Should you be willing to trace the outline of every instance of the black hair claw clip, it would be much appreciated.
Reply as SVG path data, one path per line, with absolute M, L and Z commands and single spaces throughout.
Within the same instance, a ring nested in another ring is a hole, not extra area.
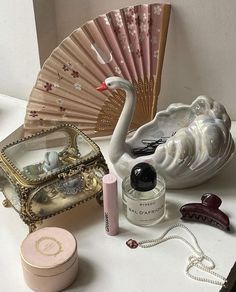
M 148 139 L 144 139 L 143 138 L 142 143 L 147 146 L 135 148 L 132 149 L 132 153 L 136 156 L 140 156 L 153 154 L 158 146 L 165 143 L 169 137 L 162 137 L 156 140 Z

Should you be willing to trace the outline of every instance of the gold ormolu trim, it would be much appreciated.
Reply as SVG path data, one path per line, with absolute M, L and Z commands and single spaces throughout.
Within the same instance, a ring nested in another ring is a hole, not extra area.
M 12 175 L 18 183 L 24 187 L 30 187 L 35 184 L 34 183 L 30 184 L 28 183 L 23 179 L 22 178 L 15 169 L 15 167 L 12 167 L 12 166 L 8 161 L 4 155 L 2 155 L 1 159 L 3 166 L 3 168 L 7 169 L 8 172 L 12 174 Z
M 60 169 L 53 174 L 49 174 L 43 179 L 30 179 L 23 175 L 22 173 L 14 164 L 5 153 L 5 150 L 15 145 L 28 140 L 35 137 L 41 137 L 58 130 L 65 129 L 65 132 L 71 132 L 72 128 L 78 136 L 79 133 L 89 144 L 95 151 L 95 154 L 85 159 L 81 159 L 78 163 L 73 165 L 73 167 L 82 164 L 87 164 L 92 161 L 101 154 L 100 147 L 96 144 L 87 136 L 81 131 L 80 131 L 78 127 L 72 124 L 63 124 L 46 130 L 44 130 L 13 142 L 3 147 L 0 154 L 0 160 L 3 164 L 10 172 L 20 184 L 26 187 L 30 187 L 30 186 L 39 184 L 40 183 L 48 181 L 53 178 L 58 176 L 56 175 L 71 168 L 71 164 L 65 167 Z M 75 136 L 73 141 L 71 141 L 72 145 L 76 144 L 75 143 Z
M 12 205 L 11 203 L 8 199 L 4 199 L 2 203 L 2 205 L 6 208 L 13 206 Z

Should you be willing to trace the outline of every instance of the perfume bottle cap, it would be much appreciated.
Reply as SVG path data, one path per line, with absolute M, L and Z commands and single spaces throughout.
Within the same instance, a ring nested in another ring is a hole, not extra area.
M 157 175 L 155 170 L 154 167 L 147 163 L 143 162 L 135 165 L 132 169 L 130 179 L 131 184 L 132 188 L 138 191 L 142 191 L 144 192 L 152 190 L 154 188 L 155 188 L 157 181 Z

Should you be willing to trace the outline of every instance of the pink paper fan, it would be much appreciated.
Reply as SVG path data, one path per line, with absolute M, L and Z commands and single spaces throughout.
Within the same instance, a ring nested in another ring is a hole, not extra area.
M 160 90 L 161 76 L 170 11 L 170 5 L 164 4 L 144 4 L 112 11 L 88 22 L 76 30 L 59 45 L 45 62 L 39 74 L 30 96 L 27 108 L 24 127 L 26 134 L 31 134 L 61 123 L 75 123 L 90 137 L 111 135 L 115 127 L 124 103 L 124 92 L 120 90 L 114 92 L 104 91 L 103 93 L 96 91 L 96 87 L 109 76 L 119 76 L 131 81 L 135 88 L 138 96 L 135 114 L 130 129 L 135 129 L 152 119 L 156 112 L 158 94 Z

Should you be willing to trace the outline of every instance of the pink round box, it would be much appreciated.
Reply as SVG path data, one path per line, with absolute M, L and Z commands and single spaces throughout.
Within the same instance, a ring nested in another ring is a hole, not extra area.
M 61 228 L 51 227 L 47 227 L 38 230 L 28 235 L 23 242 L 21 246 L 21 258 L 24 277 L 27 284 L 32 290 L 43 292 L 54 292 L 63 290 L 71 284 L 76 278 L 78 271 L 78 262 L 77 245 L 76 240 L 70 232 Z

